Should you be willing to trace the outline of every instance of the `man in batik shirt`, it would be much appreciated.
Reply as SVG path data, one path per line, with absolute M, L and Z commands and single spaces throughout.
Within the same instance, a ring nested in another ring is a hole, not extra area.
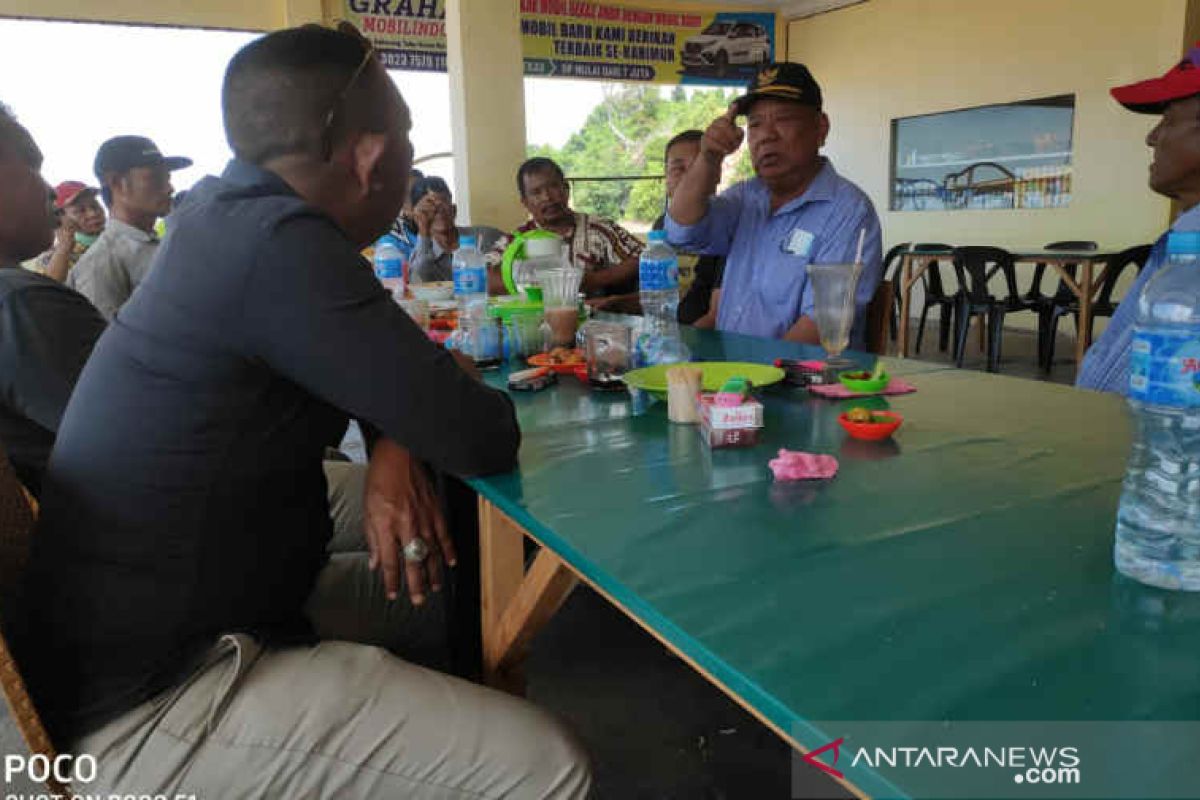
M 570 190 L 562 169 L 551 159 L 538 157 L 525 161 L 517 171 L 517 183 L 522 203 L 532 218 L 516 230 L 519 235 L 540 228 L 558 234 L 563 240 L 572 263 L 584 271 L 581 291 L 591 300 L 602 303 L 604 298 L 615 298 L 638 290 L 638 258 L 644 246 L 633 235 L 612 221 L 571 210 L 569 202 Z M 514 237 L 502 236 L 486 255 L 489 268 L 489 290 L 494 294 L 506 293 L 499 267 L 505 250 Z

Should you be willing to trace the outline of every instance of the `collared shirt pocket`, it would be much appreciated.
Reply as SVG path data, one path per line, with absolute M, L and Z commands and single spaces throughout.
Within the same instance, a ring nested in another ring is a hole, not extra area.
M 808 281 L 807 268 L 812 261 L 813 249 L 802 255 L 780 252 L 765 265 L 761 272 L 762 282 L 758 288 L 765 305 L 775 310 L 771 316 L 781 321 L 792 320 L 800 312 L 802 296 Z

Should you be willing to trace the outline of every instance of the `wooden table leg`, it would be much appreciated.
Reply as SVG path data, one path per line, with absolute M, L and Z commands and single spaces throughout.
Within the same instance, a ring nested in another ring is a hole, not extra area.
M 898 321 L 898 353 L 900 357 L 908 357 L 909 335 L 909 318 L 911 305 L 912 269 L 912 255 L 906 253 L 901 256 L 902 262 L 901 295 L 901 306 L 900 317 Z
M 1094 260 L 1088 259 L 1082 262 L 1082 280 L 1079 289 L 1079 329 L 1077 333 L 1076 350 L 1076 374 L 1080 370 L 1086 352 L 1091 343 L 1089 334 L 1092 323 Z
M 578 581 L 575 575 L 549 550 L 541 549 L 527 575 L 524 568 L 524 530 L 497 508 L 481 497 L 479 506 L 484 680 L 490 686 L 519 695 L 524 695 L 525 683 L 522 663 L 530 641 L 558 610 Z
M 481 497 L 479 501 L 480 527 L 480 555 L 483 651 L 484 655 L 484 680 L 489 685 L 522 694 L 525 680 L 518 670 L 509 674 L 501 674 L 497 664 L 489 662 L 488 655 L 489 649 L 494 649 L 494 641 L 502 614 L 517 593 L 524 575 L 524 549 L 522 531 L 493 505 Z

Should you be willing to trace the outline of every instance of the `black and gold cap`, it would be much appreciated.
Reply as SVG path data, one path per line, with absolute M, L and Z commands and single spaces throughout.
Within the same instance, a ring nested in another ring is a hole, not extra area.
M 746 93 L 734 101 L 739 114 L 746 114 L 756 100 L 764 98 L 772 98 L 792 101 L 820 109 L 822 105 L 822 94 L 819 86 L 806 66 L 800 63 L 780 62 L 763 66 L 746 88 Z

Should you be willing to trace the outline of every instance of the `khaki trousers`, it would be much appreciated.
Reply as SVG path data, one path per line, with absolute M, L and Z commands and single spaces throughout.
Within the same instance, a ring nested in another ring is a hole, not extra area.
M 72 787 L 78 793 L 192 794 L 197 800 L 265 798 L 433 798 L 450 800 L 496 798 L 586 798 L 591 782 L 586 756 L 571 736 L 546 714 L 525 701 L 404 661 L 392 652 L 421 654 L 444 627 L 440 595 L 433 595 L 423 608 L 413 608 L 403 599 L 387 603 L 375 574 L 367 571 L 365 554 L 338 554 L 321 573 L 306 610 L 323 641 L 316 646 L 264 649 L 254 638 L 240 634 L 221 636 L 189 678 L 71 745 L 70 752 L 95 756 L 99 765 L 96 781 Z M 368 644 L 347 642 L 345 632 Z
M 329 552 L 364 552 L 367 548 L 365 532 L 364 499 L 366 481 L 367 465 L 349 462 L 327 460 L 322 462 L 327 484 L 327 494 L 334 531 L 327 548 Z

